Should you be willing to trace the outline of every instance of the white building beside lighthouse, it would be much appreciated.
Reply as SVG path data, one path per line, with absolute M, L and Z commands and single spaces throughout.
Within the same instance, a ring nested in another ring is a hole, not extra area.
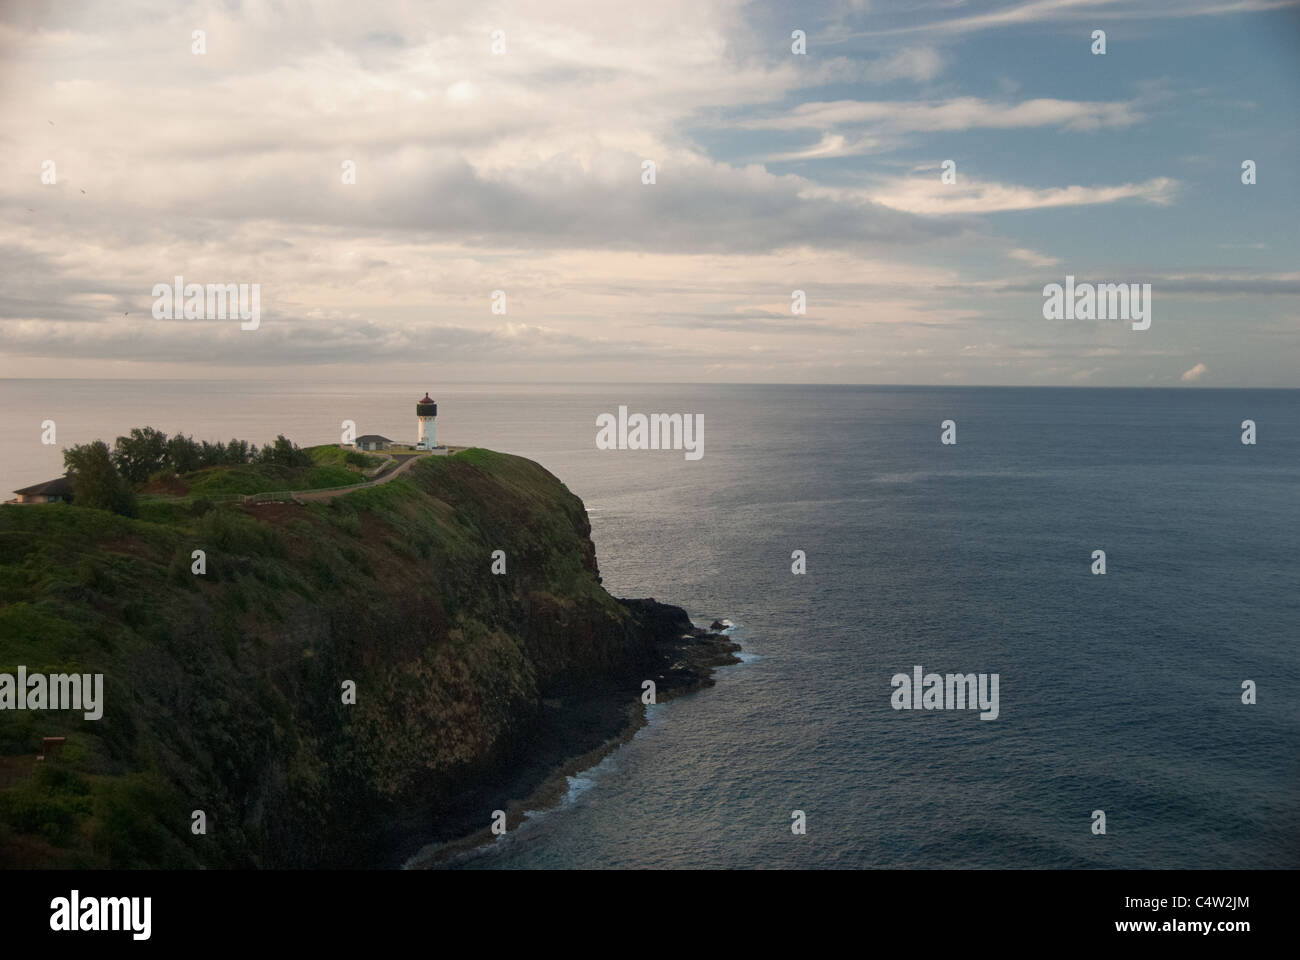
M 435 423 L 437 412 L 437 404 L 426 392 L 425 396 L 417 402 L 418 435 L 416 448 L 423 450 L 434 450 L 437 446 L 436 440 Z

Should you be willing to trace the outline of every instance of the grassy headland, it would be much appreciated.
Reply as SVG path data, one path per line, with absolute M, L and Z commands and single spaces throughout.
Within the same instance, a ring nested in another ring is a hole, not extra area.
M 141 502 L 138 517 L 63 504 L 0 508 L 0 672 L 103 673 L 104 718 L 86 721 L 79 712 L 0 711 L 0 866 L 172 867 L 331 866 L 386 863 L 413 835 L 450 836 L 486 819 L 528 757 L 584 753 L 615 731 L 590 727 L 592 702 L 634 704 L 643 678 L 656 678 L 664 691 L 707 683 L 708 665 L 726 659 L 713 647 L 674 670 L 687 620 L 678 608 L 625 605 L 601 588 L 585 508 L 557 479 L 532 461 L 473 448 L 455 456 L 423 459 L 394 480 L 319 503 L 214 504 L 200 498 Z M 245 493 L 360 481 L 362 467 L 336 448 L 313 448 L 310 465 L 224 464 L 177 477 L 188 489 Z M 49 760 L 36 761 L 42 736 L 67 736 L 67 746 Z M 190 831 L 195 809 L 207 816 L 206 836 Z M 495 550 L 505 551 L 506 573 L 491 573 Z M 355 705 L 343 703 L 344 681 L 356 683 Z M 206 573 L 193 573 L 195 549 L 205 551 Z

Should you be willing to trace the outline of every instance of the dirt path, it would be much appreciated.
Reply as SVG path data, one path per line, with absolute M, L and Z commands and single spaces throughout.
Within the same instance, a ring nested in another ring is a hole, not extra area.
M 430 454 L 412 456 L 406 459 L 393 470 L 375 479 L 339 489 L 316 491 L 293 491 L 294 501 L 319 501 L 332 499 L 359 489 L 376 486 L 390 481 L 410 468 L 412 464 L 424 458 Z

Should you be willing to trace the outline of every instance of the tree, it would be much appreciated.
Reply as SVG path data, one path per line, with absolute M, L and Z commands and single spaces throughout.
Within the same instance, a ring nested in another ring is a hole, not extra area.
M 80 506 L 106 510 L 133 517 L 136 513 L 135 495 L 129 484 L 115 467 L 107 445 L 101 439 L 88 444 L 76 445 L 63 451 L 65 468 L 73 487 L 74 503 Z
M 286 467 L 310 467 L 313 463 L 311 456 L 289 440 L 283 435 L 278 435 L 273 445 L 264 446 L 258 462 Z
M 226 454 L 224 463 L 234 465 L 240 465 L 256 461 L 256 449 L 247 441 L 232 439 L 225 447 Z
M 225 444 L 219 441 L 214 444 L 207 441 L 202 441 L 200 446 L 199 461 L 199 468 L 206 468 L 221 465 L 226 462 L 227 451 Z
M 168 466 L 177 474 L 185 474 L 199 469 L 201 462 L 201 448 L 192 438 L 179 434 L 167 441 L 166 448 L 166 458 Z
M 167 435 L 150 427 L 130 429 L 130 437 L 117 437 L 112 459 L 119 472 L 131 483 L 140 484 L 148 480 L 149 476 L 165 467 L 167 454 Z

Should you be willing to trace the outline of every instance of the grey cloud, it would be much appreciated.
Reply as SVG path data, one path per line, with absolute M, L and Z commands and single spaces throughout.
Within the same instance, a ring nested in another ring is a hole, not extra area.
M 1279 275 L 1234 273 L 1222 270 L 1206 275 L 1172 275 L 1132 268 L 1112 271 L 1097 271 L 1083 275 L 1064 264 L 1042 270 L 1040 279 L 1009 282 L 980 288 L 988 293 L 1030 293 L 1041 296 L 1044 284 L 1061 283 L 1066 274 L 1074 275 L 1076 287 L 1083 283 L 1151 283 L 1154 294 L 1203 295 L 1293 296 L 1300 293 L 1300 274 L 1288 273 Z M 950 285 L 940 289 L 961 293 L 961 285 Z
M 497 363 L 571 363 L 617 361 L 638 357 L 663 361 L 700 362 L 718 357 L 699 354 L 685 347 L 632 340 L 609 341 L 524 325 L 490 329 L 428 324 L 389 326 L 367 322 L 324 322 L 297 317 L 264 318 L 258 331 L 241 331 L 237 321 L 154 321 L 150 318 L 106 324 L 89 336 L 85 326 L 47 323 L 21 329 L 0 320 L 0 336 L 8 353 L 20 356 L 158 362 L 193 361 L 197 345 L 210 365 L 234 364 L 246 368 L 399 362 L 454 357 L 464 362 L 485 361 Z
M 746 311 L 738 314 L 718 313 L 681 313 L 659 314 L 655 321 L 657 325 L 680 328 L 721 330 L 748 333 L 790 333 L 800 335 L 843 335 L 853 331 L 789 314 L 781 314 L 768 311 Z

